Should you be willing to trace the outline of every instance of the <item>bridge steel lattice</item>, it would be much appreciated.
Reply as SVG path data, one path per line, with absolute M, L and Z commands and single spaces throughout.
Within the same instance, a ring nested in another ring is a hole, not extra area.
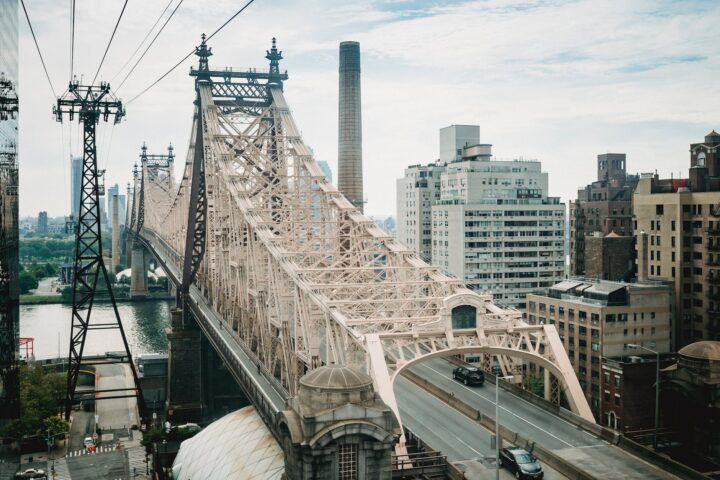
M 193 283 L 223 320 L 227 329 L 241 338 L 291 395 L 297 391 L 299 379 L 306 371 L 324 364 L 345 364 L 370 372 L 378 393 L 401 420 L 392 385 L 398 374 L 408 366 L 432 356 L 477 352 L 498 358 L 505 374 L 520 374 L 523 360 L 544 367 L 548 377 L 546 395 L 557 399 L 562 389 L 573 411 L 592 422 L 592 414 L 554 325 L 527 325 L 517 311 L 505 310 L 493 304 L 491 296 L 475 293 L 433 266 L 377 227 L 328 182 L 302 139 L 286 101 L 277 62 L 281 57 L 274 44 L 267 56 L 271 63 L 270 73 L 210 68 L 201 53 L 200 68 L 190 72 L 197 77 L 194 122 L 182 180 L 173 191 L 149 163 L 143 166 L 144 223 L 137 233 L 150 246 L 175 259 L 179 271 L 184 261 L 193 175 L 204 171 L 206 209 L 204 250 Z M 140 219 L 140 212 L 131 212 L 131 217 Z M 206 51 L 204 41 L 198 52 Z

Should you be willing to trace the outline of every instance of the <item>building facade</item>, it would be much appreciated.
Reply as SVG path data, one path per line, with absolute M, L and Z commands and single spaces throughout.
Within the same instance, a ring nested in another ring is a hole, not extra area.
M 526 294 L 554 285 L 564 277 L 565 205 L 556 197 L 548 197 L 548 174 L 541 171 L 541 162 L 532 160 L 497 161 L 491 159 L 491 145 L 481 144 L 463 148 L 463 159 L 448 164 L 441 176 L 440 199 L 432 208 L 432 263 L 463 280 L 468 287 L 480 292 L 492 293 L 496 302 L 524 309 Z
M 602 358 L 601 370 L 601 411 L 599 420 L 602 425 L 624 433 L 645 444 L 649 443 L 652 438 L 647 435 L 647 431 L 654 428 L 656 399 L 657 356 L 644 354 L 609 358 Z M 660 369 L 664 369 L 675 362 L 673 353 L 660 356 Z
M 83 161 L 82 157 L 71 157 L 71 198 L 70 213 L 77 222 L 79 215 L 79 210 L 81 194 Z
M 397 209 L 396 238 L 401 242 L 413 250 L 428 263 L 432 263 L 432 231 L 431 226 L 432 206 L 440 200 L 440 186 L 441 176 L 445 169 L 445 165 L 438 162 L 425 165 L 414 165 L 405 169 L 405 176 L 396 181 Z
M 46 211 L 41 211 L 38 215 L 36 231 L 37 233 L 41 233 L 43 234 L 48 233 L 48 217 Z
M 671 332 L 673 319 L 672 306 L 672 288 L 659 282 L 641 284 L 569 279 L 550 287 L 547 295 L 530 294 L 527 298 L 527 319 L 530 324 L 551 324 L 555 325 L 597 421 L 601 421 L 601 358 L 633 355 L 636 351 L 628 348 L 627 344 L 637 344 L 650 347 L 663 353 L 671 351 Z
M 720 154 L 720 135 L 713 131 L 705 137 L 704 143 L 691 144 L 691 163 L 688 179 L 661 179 L 655 174 L 643 174 L 633 195 L 634 225 L 636 241 L 638 278 L 644 278 L 667 281 L 674 285 L 676 317 L 676 349 L 696 341 L 720 339 Z
M 600 234 L 607 237 L 611 232 L 617 235 L 631 237 L 633 232 L 632 217 L 632 193 L 639 179 L 638 175 L 628 175 L 626 168 L 626 155 L 622 153 L 608 153 L 597 156 L 597 180 L 578 191 L 577 199 L 570 203 L 570 275 L 590 276 L 586 270 L 586 238 Z M 621 277 L 603 276 L 602 279 L 619 280 Z M 634 249 L 630 248 L 628 252 L 632 255 Z

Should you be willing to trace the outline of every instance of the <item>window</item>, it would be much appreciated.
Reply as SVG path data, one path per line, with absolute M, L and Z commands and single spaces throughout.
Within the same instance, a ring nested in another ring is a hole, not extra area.
M 620 395 L 616 394 L 615 395 L 615 404 L 616 406 L 620 406 L 621 402 L 620 397 Z
M 663 215 L 664 211 L 664 205 L 660 204 L 659 204 L 657 205 L 656 206 L 656 215 Z
M 358 480 L 358 470 L 357 466 L 358 462 L 358 444 L 343 444 L 338 446 L 338 480 Z
M 605 374 L 604 372 L 604 383 L 607 385 L 611 384 L 610 383 L 610 374 L 606 372 Z
M 604 391 L 604 400 L 605 402 L 609 402 L 610 400 L 610 395 L 609 391 Z
M 614 383 L 616 388 L 620 388 L 621 383 L 621 379 L 620 376 L 616 375 L 615 375 L 614 379 Z
M 591 342 L 591 347 L 592 351 L 599 351 L 599 343 L 593 342 L 592 344 Z

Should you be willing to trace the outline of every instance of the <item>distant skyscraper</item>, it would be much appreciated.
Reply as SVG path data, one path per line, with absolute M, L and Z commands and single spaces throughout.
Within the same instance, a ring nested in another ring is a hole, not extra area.
M 48 231 L 48 218 L 47 213 L 46 211 L 42 211 L 40 212 L 39 213 L 37 223 L 37 227 L 36 231 L 39 233 L 47 233 Z
M 120 194 L 120 190 L 118 184 L 116 184 L 107 188 L 107 216 L 110 223 L 113 216 L 113 196 L 118 195 L 118 217 L 120 226 L 125 224 L 125 202 L 126 202 L 124 194 Z
M 82 157 L 71 157 L 71 200 L 70 211 L 77 221 L 79 214 L 80 197 L 82 185 L 82 173 L 83 161 Z
M 317 163 L 319 167 L 325 175 L 326 179 L 331 183 L 333 182 L 333 176 L 331 168 L 327 162 L 323 160 L 321 160 L 317 162 Z
M 340 47 L 339 64 L 339 120 L 338 157 L 338 190 L 355 206 L 362 212 L 364 203 L 363 188 L 362 153 L 361 83 L 360 78 L 360 47 L 358 42 L 341 42 Z

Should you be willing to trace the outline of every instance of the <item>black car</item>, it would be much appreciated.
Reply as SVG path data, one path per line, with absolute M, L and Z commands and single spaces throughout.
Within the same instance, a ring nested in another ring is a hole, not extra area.
M 475 367 L 458 367 L 453 370 L 453 379 L 461 381 L 466 385 L 473 385 L 482 386 L 484 382 L 484 373 Z
M 503 448 L 500 452 L 499 457 L 500 465 L 511 471 L 517 479 L 530 480 L 543 479 L 544 475 L 542 468 L 538 460 L 524 449 L 516 448 Z

